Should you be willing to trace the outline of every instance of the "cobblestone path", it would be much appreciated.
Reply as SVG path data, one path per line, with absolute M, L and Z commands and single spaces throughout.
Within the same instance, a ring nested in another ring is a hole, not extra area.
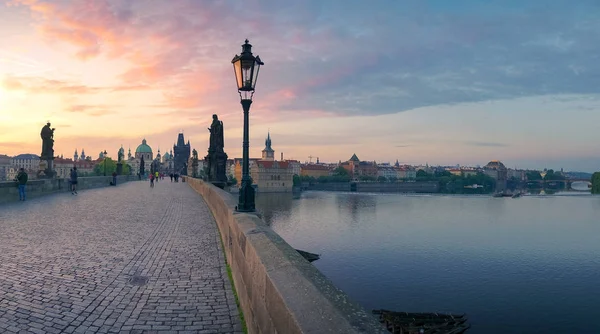
M 57 194 L 21 202 L 0 205 L 0 333 L 147 333 L 160 332 L 183 333 L 241 333 L 241 327 L 214 219 L 202 198 L 184 183 L 171 183 L 168 179 L 158 182 L 152 190 L 147 182 L 130 182 L 114 187 L 82 191 L 76 196 L 69 194 Z

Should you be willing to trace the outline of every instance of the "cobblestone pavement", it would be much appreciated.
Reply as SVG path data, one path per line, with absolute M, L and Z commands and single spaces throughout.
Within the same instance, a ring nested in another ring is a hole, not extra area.
M 147 182 L 130 182 L 114 187 L 81 191 L 79 195 L 57 194 L 21 202 L 0 205 L 0 333 L 147 333 L 160 332 L 183 333 L 241 333 L 241 326 L 235 301 L 227 274 L 219 237 L 214 219 L 202 198 L 184 183 L 171 183 L 168 179 L 158 182 L 152 190 Z

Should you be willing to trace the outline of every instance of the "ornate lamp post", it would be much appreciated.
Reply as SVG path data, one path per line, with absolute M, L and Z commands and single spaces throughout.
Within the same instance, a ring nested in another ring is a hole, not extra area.
M 254 190 L 249 172 L 249 110 L 251 105 L 260 66 L 264 64 L 258 56 L 254 57 L 251 51 L 252 46 L 246 38 L 244 46 L 242 44 L 242 53 L 234 57 L 232 61 L 238 90 L 240 96 L 244 114 L 243 147 L 243 159 L 241 187 L 239 193 L 239 200 L 237 210 L 241 212 L 255 212 L 255 195 Z

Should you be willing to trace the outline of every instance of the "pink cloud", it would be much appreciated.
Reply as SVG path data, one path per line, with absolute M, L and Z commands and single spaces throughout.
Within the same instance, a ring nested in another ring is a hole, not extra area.
M 342 50 L 344 46 L 333 29 L 325 28 L 309 32 L 303 27 L 285 23 L 285 30 L 290 29 L 292 33 L 281 33 L 282 24 L 278 18 L 270 17 L 260 10 L 248 12 L 243 21 L 228 5 L 218 2 L 178 0 L 146 6 L 140 3 L 100 0 L 94 1 L 78 0 L 56 3 L 40 0 L 16 0 L 12 3 L 27 6 L 36 16 L 40 33 L 53 43 L 60 42 L 68 43 L 76 48 L 75 56 L 83 60 L 101 56 L 127 60 L 131 66 L 117 77 L 123 82 L 116 91 L 126 91 L 127 87 L 152 88 L 162 91 L 165 107 L 173 109 L 203 109 L 207 114 L 240 107 L 235 92 L 233 74 L 229 60 L 240 51 L 239 46 L 231 42 L 231 36 L 237 36 L 236 42 L 240 44 L 245 37 L 259 36 L 257 41 L 274 60 L 294 56 L 296 62 L 328 49 Z M 343 65 L 348 59 L 316 77 L 306 73 L 290 84 L 286 83 L 274 92 L 262 95 L 262 100 L 253 107 L 257 112 L 270 119 L 277 119 L 282 114 L 280 108 L 294 99 L 303 97 L 313 88 L 332 83 L 351 73 L 354 67 Z M 297 5 L 302 17 L 300 21 L 306 20 L 310 13 L 305 7 Z M 286 68 L 279 60 L 274 66 Z M 245 36 L 240 36 L 240 31 L 246 31 Z M 307 51 L 299 54 L 299 48 Z
M 103 89 L 99 87 L 94 87 L 78 84 L 74 82 L 54 79 L 49 79 L 42 77 L 28 77 L 6 76 L 2 83 L 3 87 L 8 90 L 22 90 L 35 93 L 49 93 L 72 94 L 90 94 L 98 92 Z

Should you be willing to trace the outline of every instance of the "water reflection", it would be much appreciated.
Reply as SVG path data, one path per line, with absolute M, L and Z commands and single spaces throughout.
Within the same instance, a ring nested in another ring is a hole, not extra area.
M 347 193 L 336 193 L 335 200 L 337 207 L 339 216 L 341 221 L 348 224 L 350 226 L 357 226 L 363 222 L 367 223 L 372 223 L 375 218 L 376 206 L 375 196 L 367 194 Z
M 261 214 L 268 225 L 271 225 L 273 221 L 273 217 L 279 214 L 284 215 L 280 219 L 285 219 L 291 213 L 292 203 L 294 198 L 299 199 L 300 197 L 291 193 L 257 193 L 255 200 L 256 209 Z

